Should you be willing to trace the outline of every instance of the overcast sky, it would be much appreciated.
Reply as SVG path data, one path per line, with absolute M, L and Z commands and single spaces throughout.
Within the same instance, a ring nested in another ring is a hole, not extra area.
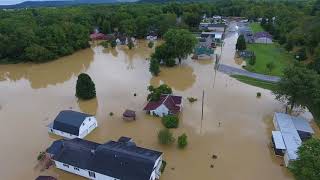
M 4 5 L 15 4 L 20 3 L 28 0 L 0 0 L 0 5 Z M 42 0 L 31 0 L 34 1 L 44 1 Z

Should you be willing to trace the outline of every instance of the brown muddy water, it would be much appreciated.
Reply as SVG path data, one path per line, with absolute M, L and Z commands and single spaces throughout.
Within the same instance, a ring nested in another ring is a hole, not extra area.
M 43 64 L 0 65 L 0 118 L 1 122 L 0 131 L 1 143 L 0 158 L 0 179 L 9 180 L 33 179 L 40 174 L 47 174 L 57 177 L 61 180 L 79 180 L 83 178 L 53 168 L 40 173 L 36 158 L 39 152 L 44 150 L 59 137 L 48 135 L 46 125 L 50 123 L 61 110 L 70 109 L 91 113 L 96 115 L 99 125 L 86 139 L 102 143 L 109 140 L 115 140 L 122 136 L 132 137 L 138 145 L 162 151 L 168 164 L 161 180 L 192 180 L 196 179 L 239 180 L 280 180 L 293 179 L 286 169 L 280 166 L 282 159 L 276 159 L 269 147 L 270 137 L 272 126 L 271 119 L 274 112 L 283 110 L 283 106 L 275 100 L 269 91 L 246 85 L 220 73 L 214 74 L 213 67 L 213 61 L 194 61 L 189 58 L 180 65 L 174 68 L 162 68 L 159 77 L 153 78 L 149 72 L 147 59 L 153 50 L 148 48 L 146 42 L 140 42 L 136 48 L 130 51 L 125 47 L 119 47 L 105 50 L 99 46 L 77 52 L 73 55 L 51 62 Z M 141 111 L 146 101 L 147 89 L 148 84 L 158 85 L 165 82 L 174 89 L 174 93 L 183 96 L 185 100 L 179 129 L 173 130 L 176 137 L 184 132 L 188 135 L 189 145 L 185 150 L 180 150 L 174 145 L 168 147 L 157 144 L 157 133 L 163 126 L 158 118 L 148 116 Z M 96 84 L 97 98 L 89 101 L 78 101 L 75 95 L 76 76 L 84 71 L 90 75 Z M 137 110 L 137 121 L 128 123 L 122 121 L 121 115 L 126 108 Z M 204 106 L 204 118 L 201 122 L 201 101 L 190 104 L 185 98 L 193 96 L 201 99 L 203 90 L 205 91 Z M 226 48 L 232 49 L 227 44 L 232 44 L 236 38 L 232 36 L 226 39 Z M 229 58 L 234 55 L 223 56 L 223 62 L 230 62 Z M 262 92 L 262 97 L 257 100 L 256 95 L 257 91 Z M 217 155 L 218 159 L 212 159 L 212 155 Z M 109 116 L 110 112 L 114 112 L 114 116 Z

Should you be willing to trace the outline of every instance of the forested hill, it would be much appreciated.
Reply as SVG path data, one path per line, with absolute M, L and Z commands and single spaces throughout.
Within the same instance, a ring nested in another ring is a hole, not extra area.
M 54 7 L 69 6 L 74 5 L 93 4 L 108 4 L 112 3 L 129 2 L 134 2 L 137 0 L 51 0 L 53 1 L 47 0 L 49 1 L 26 1 L 18 4 L 12 5 L 0 5 L 0 9 L 13 9 L 28 8 L 47 7 Z

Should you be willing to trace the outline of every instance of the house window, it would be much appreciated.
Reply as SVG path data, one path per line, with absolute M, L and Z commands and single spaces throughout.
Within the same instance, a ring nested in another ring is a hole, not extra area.
M 80 169 L 76 167 L 73 168 L 75 169 L 73 170 L 80 171 Z
M 89 175 L 90 177 L 94 177 L 95 179 L 95 173 L 91 171 L 89 171 Z
M 85 124 L 86 123 L 82 123 L 83 127 Z
M 65 164 L 63 164 L 63 166 L 69 168 L 69 165 Z

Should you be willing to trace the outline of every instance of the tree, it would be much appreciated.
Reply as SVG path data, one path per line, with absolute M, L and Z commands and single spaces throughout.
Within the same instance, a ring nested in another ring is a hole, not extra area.
M 88 100 L 86 99 L 91 99 L 97 96 L 96 95 L 95 85 L 91 78 L 88 74 L 82 73 L 78 76 L 78 78 L 76 86 L 76 96 L 81 99 Z
M 297 180 L 318 180 L 320 176 L 320 139 L 312 138 L 314 139 L 310 139 L 302 144 L 303 145 L 299 147 L 297 154 L 298 154 L 298 159 L 292 162 L 289 167 L 290 170 L 294 175 Z
M 189 13 L 184 13 L 183 18 L 184 22 L 190 27 L 198 27 L 201 20 L 201 16 L 199 14 L 191 13 L 187 12 Z
M 160 72 L 160 67 L 159 62 L 155 59 L 151 59 L 150 62 L 149 71 L 153 74 L 151 75 L 157 76 L 158 76 L 158 75 Z
M 173 56 L 173 58 L 178 58 L 180 64 L 182 58 L 186 58 L 188 55 L 192 53 L 197 41 L 194 35 L 192 35 L 189 31 L 182 29 L 170 29 L 164 36 L 165 44 L 167 48 L 167 52 Z
M 130 50 L 134 47 L 134 44 L 132 40 L 131 39 L 130 37 L 129 40 L 129 41 L 127 45 Z
M 272 71 L 275 67 L 275 66 L 274 62 L 270 61 L 272 62 L 268 62 L 266 65 L 266 69 L 267 68 L 269 72 L 273 72 Z
M 160 144 L 169 145 L 173 143 L 174 143 L 175 139 L 173 136 L 173 134 L 167 129 L 163 129 L 159 131 L 158 136 L 158 140 Z
M 149 41 L 148 46 L 149 48 L 153 48 L 154 44 L 154 42 L 153 41 Z
M 240 35 L 237 40 L 236 46 L 236 50 L 241 51 L 242 51 L 246 49 L 246 42 L 244 36 L 245 35 Z
M 169 115 L 162 117 L 162 121 L 163 125 L 167 128 L 177 128 L 179 124 L 179 118 L 177 116 L 173 115 Z
M 157 101 L 160 100 L 160 96 L 163 94 L 172 94 L 172 90 L 168 85 L 164 84 L 160 85 L 160 86 L 156 88 L 151 85 L 148 88 L 148 89 L 150 93 L 147 98 L 147 100 L 153 101 Z
M 320 97 L 318 89 L 319 85 L 319 77 L 315 71 L 307 69 L 304 65 L 297 63 L 293 64 L 295 65 L 290 66 L 284 70 L 284 74 L 283 76 L 277 85 L 276 89 L 272 92 L 275 94 L 277 100 L 284 102 L 291 106 L 291 111 L 296 105 L 307 106 L 312 113 L 312 107 L 315 107 L 319 102 L 318 98 Z M 320 111 L 315 109 L 315 113 Z
M 181 149 L 183 149 L 188 145 L 187 136 L 184 132 L 182 135 L 178 137 L 178 147 Z
M 109 41 L 104 41 L 99 44 L 101 45 L 105 48 L 108 48 L 109 43 L 107 42 Z
M 116 40 L 114 39 L 112 39 L 110 44 L 112 48 L 115 48 L 117 44 Z
M 171 51 L 168 47 L 166 43 L 165 43 L 161 45 L 156 47 L 155 50 L 155 51 L 151 56 L 151 58 L 157 60 L 158 62 L 163 64 L 163 62 L 166 66 L 171 67 L 175 65 L 176 65 L 176 63 L 174 57 L 173 51 Z
M 306 48 L 303 48 L 299 49 L 295 55 L 295 58 L 300 61 L 303 61 L 307 59 Z

